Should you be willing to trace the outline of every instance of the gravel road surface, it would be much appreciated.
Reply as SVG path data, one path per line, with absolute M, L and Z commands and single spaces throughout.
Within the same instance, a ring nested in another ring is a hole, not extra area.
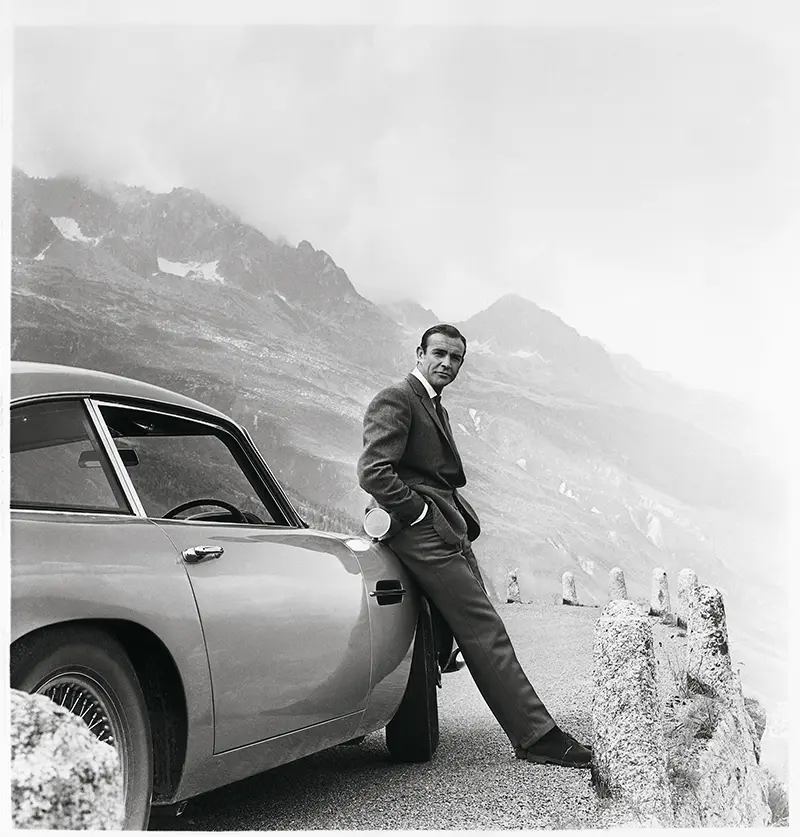
M 382 732 L 371 734 L 360 745 L 337 747 L 193 799 L 181 817 L 152 823 L 151 830 L 253 830 L 370 829 L 546 829 L 603 827 L 606 817 L 591 785 L 590 771 L 531 764 L 515 759 L 511 745 L 483 702 L 465 667 L 443 676 L 443 689 L 439 691 L 441 742 L 433 762 L 419 765 L 395 764 L 389 757 Z M 590 709 L 593 626 L 601 610 L 591 607 L 568 607 L 539 602 L 532 604 L 501 605 L 498 610 L 505 621 L 523 667 L 557 722 L 581 740 L 591 741 Z

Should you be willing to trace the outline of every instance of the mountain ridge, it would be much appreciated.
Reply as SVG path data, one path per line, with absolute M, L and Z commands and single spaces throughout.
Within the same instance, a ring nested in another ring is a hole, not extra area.
M 356 523 L 366 499 L 356 485 L 354 467 L 361 443 L 361 416 L 374 393 L 410 370 L 426 310 L 414 302 L 402 307 L 413 325 L 363 297 L 328 253 L 301 240 L 296 247 L 274 241 L 198 193 L 179 189 L 158 196 L 136 187 L 104 186 L 100 193 L 75 180 L 35 180 L 15 171 L 13 205 L 12 357 L 83 365 L 139 377 L 197 397 L 230 414 L 248 428 L 276 472 L 309 514 Z M 773 519 L 779 512 L 781 489 L 757 461 L 686 418 L 675 385 L 616 360 L 599 345 L 528 299 L 506 296 L 460 325 L 468 339 L 467 361 L 457 383 L 444 395 L 483 523 L 482 558 L 493 596 L 501 598 L 504 568 L 515 565 L 546 592 L 564 568 L 579 572 L 591 596 L 602 596 L 604 570 L 617 563 L 625 567 L 633 589 L 646 587 L 651 567 L 692 562 L 717 567 L 709 521 L 720 519 L 735 529 L 737 515 Z M 688 412 L 704 413 L 701 396 Z M 744 562 L 745 542 L 735 558 L 732 566 Z

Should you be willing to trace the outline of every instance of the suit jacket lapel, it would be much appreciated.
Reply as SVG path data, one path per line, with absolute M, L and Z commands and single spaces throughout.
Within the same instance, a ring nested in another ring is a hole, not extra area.
M 427 392 L 421 382 L 414 375 L 408 374 L 407 379 L 414 391 L 420 399 L 425 409 L 449 445 L 458 463 L 459 467 L 463 470 L 461 459 L 454 442 L 449 426 L 444 426 L 440 420 L 436 410 Z

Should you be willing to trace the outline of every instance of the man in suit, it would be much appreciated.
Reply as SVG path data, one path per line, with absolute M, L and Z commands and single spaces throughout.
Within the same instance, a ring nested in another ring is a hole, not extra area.
M 404 381 L 380 391 L 368 406 L 364 420 L 364 448 L 357 467 L 360 486 L 389 514 L 399 529 L 387 542 L 449 625 L 464 659 L 484 699 L 515 748 L 517 758 L 563 766 L 590 767 L 591 751 L 558 727 L 521 669 L 504 625 L 487 596 L 471 545 L 481 532 L 477 514 L 457 490 L 466 484 L 463 467 L 440 396 L 443 389 L 455 380 L 466 355 L 466 340 L 454 326 L 440 324 L 426 330 L 416 351 L 417 365 Z

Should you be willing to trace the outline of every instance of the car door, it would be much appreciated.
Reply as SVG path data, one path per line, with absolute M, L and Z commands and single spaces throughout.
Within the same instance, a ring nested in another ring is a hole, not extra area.
M 371 651 L 367 596 L 359 565 L 352 553 L 336 538 L 293 526 L 255 456 L 233 427 L 213 417 L 99 401 L 97 406 L 119 450 L 129 451 L 122 460 L 146 515 L 162 529 L 181 556 L 195 596 L 205 638 L 213 693 L 216 754 L 364 710 L 369 692 Z
M 84 399 L 60 397 L 13 404 L 10 411 L 10 450 L 11 610 L 12 640 L 47 625 L 79 618 L 113 618 L 136 621 L 167 640 L 180 641 L 188 652 L 200 629 L 190 584 L 174 559 L 174 548 L 155 524 L 134 513 L 100 441 Z M 159 630 L 166 603 L 170 602 L 172 635 Z M 148 598 L 137 607 L 131 591 L 149 590 Z

